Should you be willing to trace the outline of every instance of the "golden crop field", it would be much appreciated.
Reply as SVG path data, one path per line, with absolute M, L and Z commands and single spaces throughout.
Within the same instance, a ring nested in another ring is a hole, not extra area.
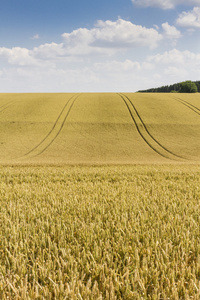
M 148 166 L 142 165 L 135 166 L 57 167 L 5 167 L 0 169 L 0 208 L 1 212 L 0 235 L 0 299 L 9 299 L 127 299 L 168 299 L 172 300 L 187 299 L 200 299 L 200 235 L 199 231 L 200 217 L 200 167 L 165 165 Z
M 96 94 L 0 94 L 0 164 L 109 164 L 156 163 L 187 162 L 198 162 L 200 158 L 200 95 L 172 94 L 141 94 L 137 93 L 127 94 L 102 93 Z
M 200 95 L 173 94 L 107 93 L 83 93 L 81 94 L 0 94 L 0 296 L 2 300 L 10 299 L 23 300 L 31 299 L 114 300 L 169 300 L 200 300 Z

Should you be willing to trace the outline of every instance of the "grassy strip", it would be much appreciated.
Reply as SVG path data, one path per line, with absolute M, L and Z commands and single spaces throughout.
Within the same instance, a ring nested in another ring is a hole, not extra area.
M 75 167 L 63 168 L 17 167 L 13 168 L 5 167 L 0 169 L 0 210 L 1 214 L 0 233 L 0 299 L 6 299 L 190 299 L 200 299 L 200 235 L 199 231 L 200 217 L 200 167 L 182 166 L 148 166 L 116 167 Z

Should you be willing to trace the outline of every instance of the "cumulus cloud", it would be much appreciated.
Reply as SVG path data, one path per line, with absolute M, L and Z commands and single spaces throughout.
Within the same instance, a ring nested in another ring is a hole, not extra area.
M 154 69 L 154 73 L 160 74 L 161 76 L 160 80 L 155 86 L 163 85 L 167 83 L 166 82 L 170 83 L 178 82 L 186 80 L 198 80 L 200 77 L 200 53 L 194 53 L 190 51 L 182 51 L 175 49 L 165 52 L 161 54 L 157 54 L 153 56 L 149 56 L 147 59 L 148 62 L 153 65 Z
M 172 9 L 179 5 L 184 5 L 191 6 L 189 5 L 194 6 L 192 5 L 200 6 L 200 4 L 199 0 L 132 0 L 133 3 L 140 6 L 145 7 L 157 7 L 163 9 Z
M 128 21 L 121 19 L 116 20 L 118 21 L 98 21 L 94 28 L 90 30 L 83 28 L 77 29 L 70 33 L 65 33 L 62 35 L 64 39 L 65 45 L 67 49 L 75 49 L 78 54 L 78 45 L 82 45 L 85 46 L 82 51 L 102 51 L 102 49 L 122 49 L 132 47 L 145 46 L 151 48 L 155 48 L 162 37 L 155 28 L 148 28 L 136 25 Z
M 198 54 L 188 51 L 180 51 L 176 49 L 150 56 L 141 61 L 136 61 L 129 59 L 122 61 L 113 60 L 94 64 L 92 69 L 93 71 L 99 79 L 99 84 L 106 86 L 110 85 L 110 91 L 123 90 L 132 92 L 141 89 L 149 88 L 168 84 L 183 81 L 188 79 L 195 80 L 200 77 L 200 53 Z
M 59 43 L 52 42 L 41 45 L 30 50 L 25 48 L 16 47 L 11 49 L 7 48 L 0 48 L 0 56 L 6 57 L 9 64 L 14 64 L 22 66 L 35 65 L 42 64 L 45 60 L 54 63 L 66 59 L 73 61 L 75 57 L 80 57 L 89 59 L 93 56 L 111 56 L 119 52 L 139 47 L 146 47 L 151 49 L 155 48 L 162 39 L 162 35 L 154 28 L 147 28 L 142 26 L 136 25 L 131 22 L 119 19 L 116 21 L 98 21 L 96 25 L 92 29 L 80 28 L 69 33 L 62 34 L 63 42 Z
M 182 12 L 179 16 L 176 22 L 179 26 L 191 28 L 200 28 L 200 7 L 194 7 L 193 10 L 186 12 Z
M 121 19 L 114 21 L 98 21 L 92 29 L 82 28 L 63 34 L 61 43 L 46 43 L 32 49 L 21 48 L 19 47 L 10 48 L 0 47 L 0 57 L 4 67 L 0 72 L 1 76 L 0 91 L 74 91 L 87 91 L 94 90 L 99 91 L 104 88 L 108 91 L 117 89 L 120 77 L 127 89 L 131 77 L 134 82 L 134 73 L 140 72 L 141 66 L 139 62 L 128 59 L 124 61 L 119 61 L 115 59 L 126 52 L 139 51 L 138 48 L 143 47 L 150 49 L 157 47 L 163 36 L 154 28 L 148 28 L 136 25 L 131 22 Z M 110 82 L 109 75 L 114 78 L 115 86 Z M 107 59 L 110 60 L 105 64 L 101 63 Z M 146 63 L 147 70 L 150 64 Z M 107 72 L 107 79 L 104 72 Z
M 177 39 L 181 37 L 182 36 L 180 31 L 175 28 L 177 27 L 169 25 L 167 21 L 166 23 L 163 23 L 162 26 L 164 32 L 164 36 L 167 38 L 172 39 Z
M 53 43 L 48 43 L 41 45 L 38 47 L 34 47 L 34 48 L 31 53 L 35 57 L 43 59 L 49 59 L 57 57 L 64 56 L 65 55 L 65 51 L 63 45 L 63 43 L 59 43 L 59 44 L 52 42 Z
M 172 49 L 174 50 L 164 52 L 163 54 L 158 54 L 153 56 L 149 56 L 148 58 L 148 62 L 155 64 L 167 65 L 172 66 L 177 66 L 177 65 L 185 67 L 185 69 L 190 68 L 192 65 L 194 69 L 195 68 L 198 68 L 199 70 L 200 64 L 200 53 L 196 54 L 187 50 L 185 51 L 181 51 L 176 49 Z M 200 76 L 200 71 L 199 74 Z
M 16 65 L 22 67 L 53 67 L 55 66 L 54 62 L 49 60 L 49 61 L 41 59 L 35 55 L 34 51 L 26 48 L 16 47 L 10 48 L 0 47 L 0 57 L 6 58 L 8 64 L 12 65 Z
M 0 91 L 25 92 L 74 92 L 95 92 L 106 91 L 110 92 L 121 91 L 133 92 L 142 89 L 164 85 L 189 79 L 196 80 L 200 77 L 200 53 L 194 53 L 190 51 L 181 51 L 175 49 L 157 54 L 140 60 L 128 59 L 122 59 L 116 58 L 111 60 L 108 58 L 100 62 L 94 61 L 87 64 L 81 64 L 74 65 L 66 64 L 54 67 L 39 67 L 31 66 L 25 69 L 24 66 L 13 66 L 4 68 L 1 72 Z
M 196 54 L 189 51 L 182 52 L 176 49 L 147 57 L 142 57 L 147 50 L 154 48 L 150 53 L 155 53 L 155 49 L 164 38 L 169 39 L 173 41 L 181 37 L 180 31 L 174 26 L 169 25 L 167 22 L 162 24 L 160 29 L 156 26 L 152 28 L 148 28 L 136 25 L 129 21 L 119 19 L 116 21 L 98 21 L 92 29 L 82 28 L 63 34 L 62 39 L 60 43 L 47 43 L 31 49 L 17 47 L 11 48 L 0 47 L 1 66 L 3 66 L 0 72 L 1 79 L 0 84 L 0 91 L 25 92 L 38 92 L 42 91 L 51 92 L 68 92 L 73 91 L 77 92 L 86 91 L 133 91 L 150 87 L 162 85 L 171 80 L 177 82 L 180 80 L 200 78 L 200 54 Z M 145 47 L 145 51 L 141 51 L 141 47 Z
M 31 55 L 31 51 L 25 48 L 16 47 L 9 49 L 10 48 L 1 47 L 0 50 L 0 56 L 3 56 L 7 58 L 9 64 L 16 64 L 22 66 L 31 65 L 35 65 L 37 64 L 37 60 Z

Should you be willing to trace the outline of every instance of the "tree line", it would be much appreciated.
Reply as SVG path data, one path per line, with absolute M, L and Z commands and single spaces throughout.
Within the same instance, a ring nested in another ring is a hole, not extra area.
M 200 81 L 188 81 L 190 80 L 182 82 L 173 84 L 174 85 L 168 85 L 156 88 L 153 88 L 145 90 L 140 90 L 137 92 L 150 93 L 168 93 L 172 92 L 177 93 L 193 93 L 200 92 Z

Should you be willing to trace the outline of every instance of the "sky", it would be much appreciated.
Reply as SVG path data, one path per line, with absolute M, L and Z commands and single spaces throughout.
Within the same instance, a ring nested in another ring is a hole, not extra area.
M 200 0 L 0 0 L 0 92 L 135 92 L 139 90 L 171 84 L 187 80 L 200 80 Z

